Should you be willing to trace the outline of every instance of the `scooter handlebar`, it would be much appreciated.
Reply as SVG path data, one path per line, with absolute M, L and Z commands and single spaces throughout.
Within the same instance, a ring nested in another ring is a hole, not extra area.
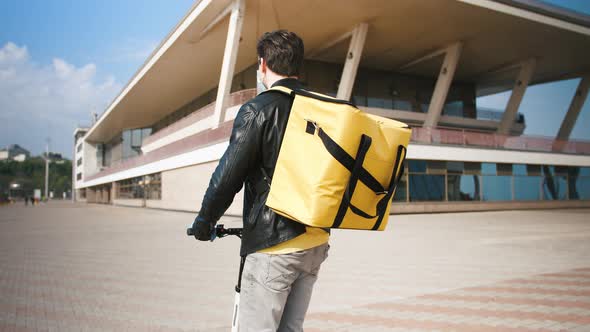
M 242 233 L 242 228 L 229 228 L 225 229 L 223 224 L 220 224 L 215 227 L 215 231 L 216 237 L 223 237 L 229 235 L 235 235 L 239 237 L 241 237 Z M 192 227 L 186 229 L 187 236 L 194 236 L 194 232 L 192 228 Z

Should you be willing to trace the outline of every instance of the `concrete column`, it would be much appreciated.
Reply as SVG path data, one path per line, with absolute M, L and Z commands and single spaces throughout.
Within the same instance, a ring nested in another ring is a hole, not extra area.
M 229 25 L 222 65 L 215 106 L 212 127 L 216 128 L 224 121 L 226 106 L 232 83 L 239 46 L 239 42 L 242 30 L 245 7 L 245 0 L 236 0 L 230 5 L 233 6 L 229 21 Z
M 575 94 L 558 132 L 556 139 L 559 140 L 565 141 L 569 139 L 572 130 L 576 123 L 579 114 L 587 98 L 589 92 L 590 84 L 590 74 L 583 77 L 578 86 Z
M 509 100 L 507 106 L 497 130 L 497 133 L 503 135 L 509 135 L 516 118 L 517 112 L 533 74 L 536 64 L 536 59 L 530 59 L 522 64 Z
M 447 48 L 445 56 L 435 87 L 430 103 L 423 127 L 435 127 L 439 120 L 455 73 L 462 49 L 462 42 L 457 42 Z
M 368 23 L 360 23 L 353 31 L 346 59 L 338 89 L 337 95 L 337 99 L 350 100 L 356 76 L 368 30 Z

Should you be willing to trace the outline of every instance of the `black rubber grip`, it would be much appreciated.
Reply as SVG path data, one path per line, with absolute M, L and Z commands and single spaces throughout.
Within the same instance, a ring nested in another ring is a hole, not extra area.
M 194 236 L 194 233 L 192 228 L 187 228 L 186 232 L 187 236 Z

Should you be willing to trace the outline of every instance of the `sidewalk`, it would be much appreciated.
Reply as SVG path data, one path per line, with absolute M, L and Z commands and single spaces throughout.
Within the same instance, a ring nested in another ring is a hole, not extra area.
M 333 231 L 330 256 L 322 268 L 305 325 L 308 332 L 321 331 L 590 331 L 590 221 L 587 210 L 549 210 L 393 216 L 386 232 Z M 185 236 L 185 228 L 192 223 L 193 215 L 186 213 L 61 202 L 33 207 L 14 205 L 0 208 L 0 331 L 228 331 L 238 266 L 239 238 L 226 238 L 204 243 Z M 227 227 L 240 227 L 239 219 L 228 218 L 223 221 Z

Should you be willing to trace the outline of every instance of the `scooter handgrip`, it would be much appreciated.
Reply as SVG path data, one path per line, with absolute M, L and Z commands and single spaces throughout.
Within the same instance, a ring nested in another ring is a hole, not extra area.
M 187 228 L 186 232 L 187 234 L 187 236 L 194 236 L 194 233 L 192 228 Z

